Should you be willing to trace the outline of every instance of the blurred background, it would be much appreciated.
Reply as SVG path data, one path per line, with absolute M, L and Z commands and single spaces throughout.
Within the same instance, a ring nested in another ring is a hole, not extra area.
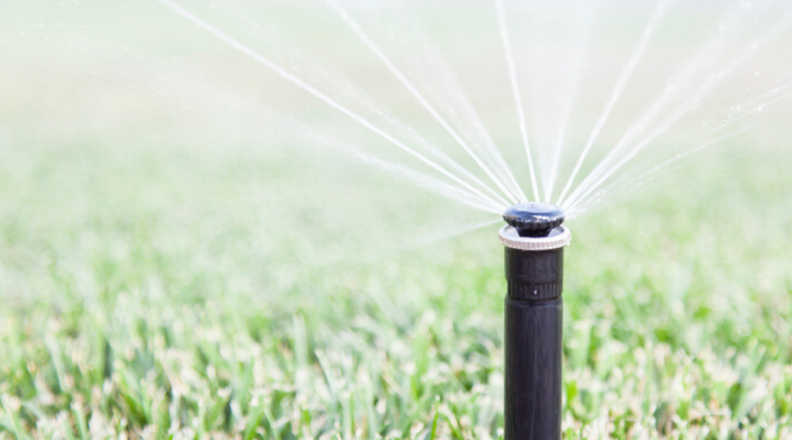
M 790 223 L 792 188 L 790 137 L 792 6 L 782 1 L 646 1 L 618 0 L 534 2 L 280 0 L 65 2 L 7 0 L 0 20 L 0 438 L 499 438 L 502 433 L 502 308 L 505 286 L 498 233 L 500 208 L 512 202 L 461 144 L 510 173 L 528 199 L 538 198 L 566 204 L 574 239 L 566 253 L 564 429 L 566 438 L 790 438 L 792 434 Z M 453 177 L 483 182 L 481 198 L 396 143 L 451 168 Z M 535 168 L 531 176 L 521 124 L 525 129 Z

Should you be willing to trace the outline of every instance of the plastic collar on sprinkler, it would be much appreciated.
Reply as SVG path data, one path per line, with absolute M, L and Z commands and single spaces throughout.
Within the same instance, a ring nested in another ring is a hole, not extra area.
M 501 229 L 499 235 L 503 245 L 510 248 L 527 251 L 537 251 L 557 249 L 567 246 L 571 240 L 571 234 L 569 230 L 561 225 L 564 220 L 564 213 L 562 209 L 550 203 L 534 202 L 516 204 L 508 208 L 502 218 L 509 224 Z

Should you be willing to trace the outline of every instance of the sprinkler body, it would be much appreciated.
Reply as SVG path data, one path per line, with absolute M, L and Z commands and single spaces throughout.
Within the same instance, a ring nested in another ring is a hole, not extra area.
M 561 225 L 564 213 L 553 205 L 538 203 L 514 205 L 503 216 L 509 224 L 500 230 L 501 241 L 505 246 L 505 261 L 508 289 L 505 301 L 505 440 L 537 439 L 561 440 L 562 382 L 563 249 L 571 239 L 571 233 Z

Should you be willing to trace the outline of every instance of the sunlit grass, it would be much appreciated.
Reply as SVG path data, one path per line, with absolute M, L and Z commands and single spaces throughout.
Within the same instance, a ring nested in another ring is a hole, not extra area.
M 164 148 L 154 143 L 115 147 L 83 141 L 54 146 L 13 144 L 4 147 L 0 179 L 0 438 L 468 438 L 499 438 L 502 424 L 502 252 L 492 228 L 420 247 L 409 244 L 414 235 L 443 230 L 447 222 L 467 222 L 463 212 L 396 181 L 327 166 L 322 157 L 312 159 L 271 151 Z M 788 438 L 792 433 L 792 369 L 790 365 L 790 213 L 788 155 L 769 152 L 699 176 L 696 185 L 663 188 L 571 222 L 575 238 L 566 255 L 565 438 Z

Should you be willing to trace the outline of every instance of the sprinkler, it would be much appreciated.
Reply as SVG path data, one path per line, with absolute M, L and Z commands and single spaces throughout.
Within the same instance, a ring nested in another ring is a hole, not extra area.
M 561 225 L 564 219 L 564 212 L 556 205 L 534 202 L 513 205 L 502 215 L 507 224 L 499 232 L 501 242 L 505 247 L 505 269 L 508 287 L 505 303 L 505 391 L 504 440 L 561 440 L 562 386 L 562 319 L 563 249 L 571 240 L 571 232 Z

